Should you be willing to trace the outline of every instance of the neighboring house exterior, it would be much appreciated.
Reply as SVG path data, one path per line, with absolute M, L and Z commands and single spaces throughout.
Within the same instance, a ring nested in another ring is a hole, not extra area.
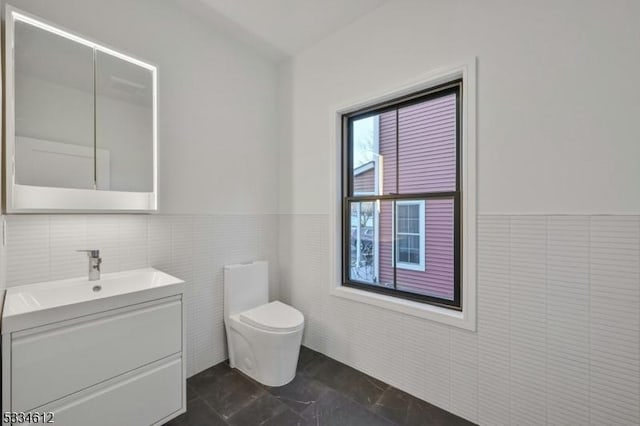
M 354 172 L 356 179 L 354 179 L 354 192 L 360 194 L 375 193 L 375 180 L 376 176 L 375 161 L 370 161 L 358 167 Z
M 381 114 L 376 121 L 377 131 L 373 133 L 379 139 L 373 143 L 379 150 L 379 157 L 354 169 L 353 178 L 354 194 L 360 195 L 365 194 L 413 193 L 443 191 L 454 191 L 456 183 L 456 105 L 455 95 L 450 95 Z M 397 289 L 448 299 L 454 299 L 454 220 L 453 201 L 449 199 L 416 200 L 398 201 L 396 208 L 397 221 L 393 220 L 393 203 L 383 201 L 376 208 L 376 215 L 365 227 L 374 227 L 373 231 L 360 229 L 360 246 L 366 245 L 367 234 L 373 237 L 374 254 L 368 266 L 372 272 L 367 276 L 373 284 L 394 287 L 394 254 L 396 259 L 395 285 Z

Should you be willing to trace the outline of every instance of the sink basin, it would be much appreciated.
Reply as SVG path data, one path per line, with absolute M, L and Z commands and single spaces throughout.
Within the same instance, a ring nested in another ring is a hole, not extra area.
M 153 268 L 135 270 L 105 274 L 97 281 L 90 281 L 86 278 L 77 278 L 46 282 L 9 288 L 6 292 L 2 320 L 2 333 L 25 328 L 67 319 L 96 312 L 96 308 L 107 310 L 164 297 L 176 293 L 176 286 L 180 286 L 178 291 L 182 294 L 183 281 Z

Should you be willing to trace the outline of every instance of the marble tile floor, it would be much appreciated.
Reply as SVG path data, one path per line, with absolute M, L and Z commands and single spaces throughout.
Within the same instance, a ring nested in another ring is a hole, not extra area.
M 166 426 L 250 426 L 257 425 L 272 426 L 307 425 L 326 426 L 429 425 L 447 426 L 468 425 L 472 423 L 390 386 L 354 369 L 303 346 L 299 358 L 297 377 L 285 386 L 272 388 L 259 384 L 236 370 L 230 368 L 227 362 L 220 363 L 188 379 L 187 384 L 187 413 L 169 422 Z

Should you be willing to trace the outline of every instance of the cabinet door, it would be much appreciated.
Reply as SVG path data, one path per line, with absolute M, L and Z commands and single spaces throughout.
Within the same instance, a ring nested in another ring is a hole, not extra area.
M 35 186 L 88 189 L 94 189 L 95 178 L 94 157 L 95 153 L 94 132 L 94 56 L 92 48 L 25 22 L 14 21 L 14 50 L 15 150 L 15 178 L 17 184 Z
M 182 372 L 182 359 L 180 358 L 132 376 L 96 390 L 90 390 L 75 398 L 70 398 L 59 404 L 53 404 L 34 410 L 40 412 L 54 412 L 54 425 L 73 426 L 147 426 L 155 424 L 168 416 L 181 410 L 183 385 Z
M 6 94 L 6 112 L 5 175 L 7 184 L 5 194 L 6 212 L 11 213 L 130 211 L 136 212 L 157 211 L 157 67 L 146 62 L 95 42 L 10 6 L 5 6 Z
M 26 411 L 63 397 L 181 351 L 182 347 L 182 302 L 174 299 L 140 309 L 130 309 L 119 310 L 101 317 L 65 325 L 39 332 L 16 333 L 12 340 L 11 382 L 13 411 Z

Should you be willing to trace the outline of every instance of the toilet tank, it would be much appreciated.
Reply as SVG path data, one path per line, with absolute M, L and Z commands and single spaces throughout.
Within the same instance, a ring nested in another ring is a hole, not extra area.
M 268 303 L 268 261 L 256 261 L 248 264 L 242 264 L 228 265 L 224 267 L 224 310 L 225 318 L 232 314 L 239 313 L 252 308 Z

